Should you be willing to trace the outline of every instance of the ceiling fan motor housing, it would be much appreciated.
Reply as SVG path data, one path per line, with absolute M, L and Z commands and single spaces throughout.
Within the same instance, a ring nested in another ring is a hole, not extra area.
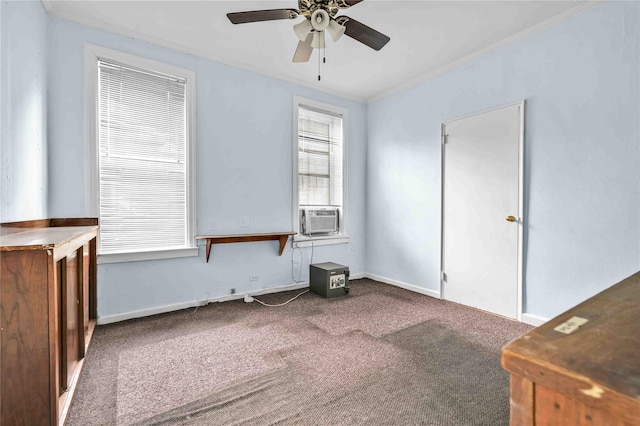
M 350 6 L 348 0 L 299 0 L 298 3 L 300 14 L 310 18 L 313 12 L 320 9 L 327 11 L 330 17 L 334 17 L 339 12 L 340 8 L 347 8 Z M 352 2 L 355 0 L 351 0 Z

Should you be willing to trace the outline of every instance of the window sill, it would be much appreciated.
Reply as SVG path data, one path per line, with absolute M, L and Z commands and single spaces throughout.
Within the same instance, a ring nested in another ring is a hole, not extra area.
M 148 251 L 122 253 L 104 254 L 98 255 L 97 263 L 99 264 L 131 262 L 135 261 L 156 260 L 163 259 L 187 257 L 193 257 L 198 256 L 198 247 L 194 247 L 192 248 L 185 248 L 164 250 Z
M 315 247 L 324 245 L 341 244 L 349 243 L 349 235 L 340 235 L 338 236 L 314 237 L 315 238 L 304 237 L 300 237 L 294 238 L 293 245 L 294 248 Z

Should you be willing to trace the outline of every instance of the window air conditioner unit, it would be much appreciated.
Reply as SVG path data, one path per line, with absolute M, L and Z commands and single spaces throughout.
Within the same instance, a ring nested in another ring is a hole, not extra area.
M 305 208 L 301 210 L 301 221 L 302 227 L 301 231 L 303 235 L 306 235 L 331 234 L 339 232 L 339 208 Z

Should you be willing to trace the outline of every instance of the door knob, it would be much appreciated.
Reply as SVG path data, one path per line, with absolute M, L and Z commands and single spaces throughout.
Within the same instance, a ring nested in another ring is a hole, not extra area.
M 516 218 L 514 216 L 510 215 L 506 217 L 506 220 L 509 222 L 515 222 L 516 220 Z

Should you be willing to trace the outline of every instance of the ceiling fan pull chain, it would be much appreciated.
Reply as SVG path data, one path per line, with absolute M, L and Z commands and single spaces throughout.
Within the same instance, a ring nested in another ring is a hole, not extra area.
M 320 71 L 321 67 L 321 63 L 326 63 L 326 44 L 322 49 L 318 49 L 318 81 L 321 81 L 321 73 Z M 322 55 L 322 61 L 320 61 L 320 56 Z

